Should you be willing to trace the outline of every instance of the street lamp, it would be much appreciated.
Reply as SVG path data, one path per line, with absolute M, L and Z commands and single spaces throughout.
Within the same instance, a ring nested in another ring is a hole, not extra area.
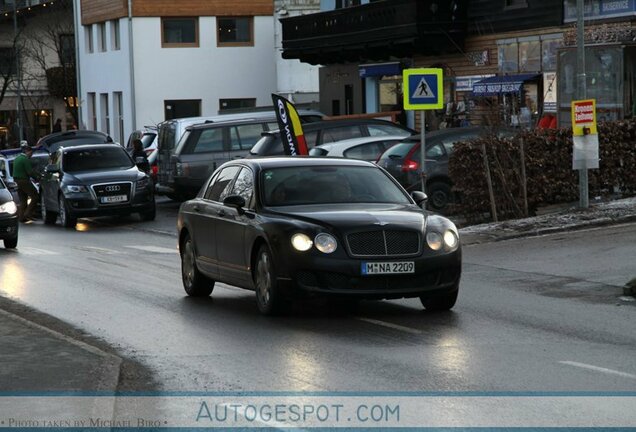
M 14 14 L 13 18 L 14 24 L 14 46 L 16 67 L 17 81 L 17 94 L 16 109 L 17 113 L 16 124 L 18 128 L 19 141 L 21 142 L 24 138 L 23 136 L 22 119 L 21 92 L 21 87 L 22 83 L 21 76 L 20 53 L 18 45 L 18 35 L 17 12 L 17 0 L 13 0 L 13 8 Z

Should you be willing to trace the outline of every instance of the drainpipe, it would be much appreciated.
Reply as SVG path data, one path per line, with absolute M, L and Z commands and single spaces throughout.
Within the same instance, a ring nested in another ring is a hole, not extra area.
M 75 26 L 74 36 L 75 42 L 75 58 L 76 80 L 76 85 L 77 87 L 76 92 L 77 96 L 75 102 L 77 113 L 77 128 L 82 129 L 82 124 L 86 124 L 83 120 L 83 112 L 82 108 L 83 104 L 80 102 L 82 99 L 82 92 L 81 79 L 80 66 L 79 29 L 81 28 L 80 11 L 80 1 L 73 2 L 73 6 Z
M 132 11 L 132 0 L 128 0 L 128 25 L 129 47 L 129 65 L 130 73 L 131 109 L 132 131 L 137 129 L 136 118 L 136 98 L 135 85 L 134 62 L 134 51 L 133 34 Z M 125 135 L 122 130 L 122 136 L 126 136 Z

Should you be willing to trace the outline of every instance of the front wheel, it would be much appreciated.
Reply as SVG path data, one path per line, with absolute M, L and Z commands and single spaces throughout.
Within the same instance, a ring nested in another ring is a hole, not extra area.
M 283 312 L 285 300 L 282 295 L 278 286 L 275 270 L 271 254 L 268 247 L 263 245 L 259 250 L 254 268 L 254 279 L 256 291 L 256 300 L 259 311 L 265 315 L 275 315 Z
M 447 311 L 453 308 L 457 300 L 458 296 L 458 286 L 453 290 L 454 291 L 441 293 L 429 296 L 425 295 L 420 297 L 421 302 L 427 311 Z
M 41 208 L 42 220 L 43 218 L 45 224 L 50 225 L 55 224 L 58 215 L 55 213 L 47 210 L 45 202 L 44 192 L 40 190 L 41 202 Z
M 193 243 L 189 235 L 187 235 L 183 242 L 181 253 L 181 260 L 182 280 L 184 288 L 189 297 L 207 297 L 212 293 L 214 286 L 214 281 L 201 274 L 197 267 L 196 262 L 194 247 Z
M 5 248 L 10 249 L 15 249 L 17 246 L 18 242 L 18 238 L 16 235 L 16 237 L 3 240 L 4 246 Z
M 77 223 L 77 219 L 69 210 L 65 199 L 63 195 L 59 195 L 59 216 L 61 225 L 66 228 L 75 228 Z

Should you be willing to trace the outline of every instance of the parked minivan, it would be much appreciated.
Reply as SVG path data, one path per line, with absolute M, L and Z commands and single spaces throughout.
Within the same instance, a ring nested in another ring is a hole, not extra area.
M 157 193 L 164 194 L 173 199 L 180 200 L 196 195 L 204 181 L 220 164 L 233 158 L 246 156 L 251 148 L 260 138 L 262 132 L 279 129 L 274 109 L 270 111 L 221 115 L 210 117 L 194 117 L 169 120 L 158 125 L 158 183 L 156 187 Z M 322 113 L 310 110 L 298 110 L 302 121 L 315 121 L 322 118 Z

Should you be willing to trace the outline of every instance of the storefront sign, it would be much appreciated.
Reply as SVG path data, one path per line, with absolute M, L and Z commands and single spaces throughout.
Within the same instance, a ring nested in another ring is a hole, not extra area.
M 626 16 L 631 16 L 636 15 L 636 0 L 592 0 L 585 2 L 585 6 L 584 15 L 586 19 L 599 19 Z M 564 22 L 570 22 L 576 21 L 577 17 L 577 0 L 564 0 Z
M 464 76 L 456 77 L 455 81 L 456 85 L 455 90 L 459 92 L 468 92 L 473 91 L 473 86 L 478 82 L 484 79 L 494 76 L 494 74 L 490 74 L 488 75 L 482 75 Z
M 557 76 L 556 72 L 548 72 L 543 74 L 543 90 L 544 94 L 543 105 L 543 113 L 557 113 Z

